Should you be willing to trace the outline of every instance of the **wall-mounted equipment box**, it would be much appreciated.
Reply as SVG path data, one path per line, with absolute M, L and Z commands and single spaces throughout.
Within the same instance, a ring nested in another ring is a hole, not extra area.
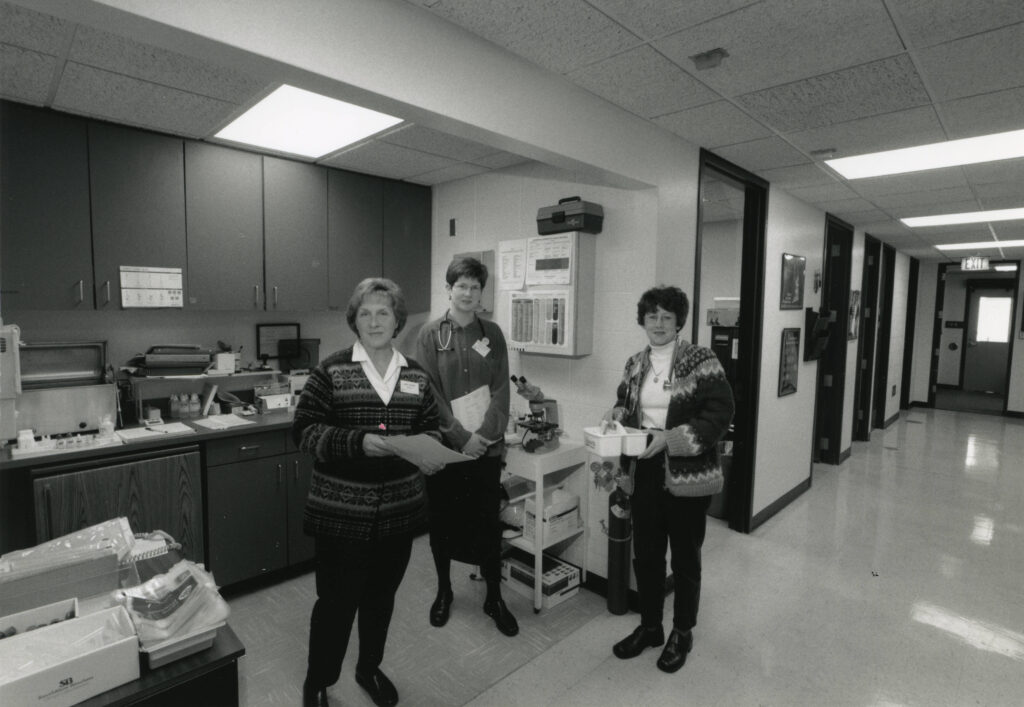
M 537 226 L 539 235 L 544 235 L 575 231 L 594 234 L 601 232 L 603 224 L 603 209 L 601 205 L 584 201 L 578 195 L 559 200 L 558 205 L 539 208 L 537 216 Z
M 592 353 L 594 294 L 594 273 L 596 261 L 596 241 L 592 234 L 573 232 L 550 236 L 538 236 L 527 240 L 524 288 L 510 293 L 508 339 L 509 348 L 521 352 L 568 356 L 582 356 Z

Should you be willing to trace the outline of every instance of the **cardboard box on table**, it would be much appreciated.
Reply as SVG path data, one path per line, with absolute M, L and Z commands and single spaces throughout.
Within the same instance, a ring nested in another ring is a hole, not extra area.
M 97 550 L 82 553 L 82 557 L 51 567 L 42 567 L 30 571 L 0 572 L 0 615 L 12 614 L 62 600 L 76 597 L 83 598 L 111 591 L 119 587 L 122 573 L 117 554 L 112 550 Z

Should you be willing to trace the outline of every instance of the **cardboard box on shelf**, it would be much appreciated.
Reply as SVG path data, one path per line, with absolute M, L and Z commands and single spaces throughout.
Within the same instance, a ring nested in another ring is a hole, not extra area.
M 78 617 L 78 598 L 71 598 L 0 617 L 0 638 L 7 638 L 73 618 Z
M 578 496 L 574 496 L 569 500 L 549 504 L 544 509 L 541 524 L 541 536 L 543 545 L 547 545 L 567 538 L 581 527 Z M 536 519 L 535 504 L 532 498 L 526 498 L 523 528 L 523 538 L 536 544 Z
M 578 567 L 544 553 L 542 560 L 542 608 L 548 608 L 557 605 L 578 593 L 580 581 L 580 571 Z M 506 581 L 506 585 L 514 591 L 533 600 L 534 594 L 534 570 L 533 559 L 529 554 L 516 551 L 502 560 L 502 576 Z

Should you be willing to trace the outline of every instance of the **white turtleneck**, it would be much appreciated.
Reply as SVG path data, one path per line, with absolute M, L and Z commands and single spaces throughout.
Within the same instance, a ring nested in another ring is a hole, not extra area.
M 666 389 L 666 381 L 670 380 L 671 370 L 676 341 L 672 341 L 663 345 L 650 347 L 650 367 L 640 390 L 640 403 L 643 414 L 642 427 L 664 429 L 666 423 L 668 406 L 671 398 L 671 390 Z

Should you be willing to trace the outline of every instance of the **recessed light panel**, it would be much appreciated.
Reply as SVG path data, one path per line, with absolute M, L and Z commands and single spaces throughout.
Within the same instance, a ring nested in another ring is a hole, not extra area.
M 1007 240 L 1005 241 L 989 241 L 935 245 L 935 248 L 941 250 L 974 250 L 1003 248 L 1024 247 L 1024 240 Z
M 824 161 L 846 179 L 857 179 L 1008 159 L 1024 157 L 1024 129 L 1008 132 L 867 154 Z
M 288 85 L 282 85 L 215 135 L 214 137 L 233 142 L 311 158 L 319 158 L 399 123 L 401 119 Z
M 899 220 L 909 227 L 924 227 L 989 222 L 1024 219 L 1024 208 L 1009 209 L 969 212 L 905 218 Z

